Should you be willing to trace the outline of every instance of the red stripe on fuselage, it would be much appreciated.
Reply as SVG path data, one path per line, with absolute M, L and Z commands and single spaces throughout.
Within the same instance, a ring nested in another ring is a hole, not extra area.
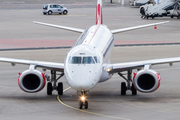
M 100 4 L 97 5 L 96 16 L 96 24 L 102 24 L 102 8 Z

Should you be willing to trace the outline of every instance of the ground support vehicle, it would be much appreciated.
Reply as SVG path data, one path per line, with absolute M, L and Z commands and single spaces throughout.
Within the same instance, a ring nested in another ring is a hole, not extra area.
M 156 17 L 163 17 L 165 16 L 170 17 L 172 18 L 176 16 L 179 20 L 180 16 L 179 7 L 179 4 L 180 6 L 179 1 L 175 0 L 165 0 L 161 2 L 162 3 L 151 5 L 153 4 L 150 4 L 142 6 L 141 5 L 140 12 L 142 14 L 141 18 L 146 19 L 150 18 L 154 19 Z
M 150 1 L 151 0 L 129 0 L 129 5 L 132 6 L 138 6 L 138 7 L 143 5 Z
M 180 1 L 178 2 L 174 5 L 174 9 L 170 11 L 170 14 L 171 18 L 177 17 L 177 19 L 180 19 Z
M 47 4 L 43 6 L 43 14 L 45 15 L 47 14 L 50 15 L 54 13 L 63 14 L 67 15 L 66 14 L 68 13 L 68 9 L 64 7 L 60 6 L 62 5 L 54 4 Z

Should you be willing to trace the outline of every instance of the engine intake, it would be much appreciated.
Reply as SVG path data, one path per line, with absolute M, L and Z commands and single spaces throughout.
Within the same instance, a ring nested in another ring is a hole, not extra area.
M 160 84 L 160 76 L 156 71 L 149 69 L 147 70 L 142 70 L 134 74 L 133 82 L 134 86 L 138 91 L 146 93 L 153 92 L 159 88 Z
M 19 86 L 23 91 L 31 93 L 37 92 L 43 89 L 46 83 L 46 80 L 44 74 L 39 71 L 35 69 L 32 70 L 32 69 L 28 70 L 27 70 L 22 73 L 23 74 L 19 73 L 19 75 L 18 82 Z

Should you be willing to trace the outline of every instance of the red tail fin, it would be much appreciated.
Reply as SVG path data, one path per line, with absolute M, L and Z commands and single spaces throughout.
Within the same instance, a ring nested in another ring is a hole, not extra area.
M 97 4 L 96 13 L 96 24 L 102 24 L 102 0 L 97 0 Z

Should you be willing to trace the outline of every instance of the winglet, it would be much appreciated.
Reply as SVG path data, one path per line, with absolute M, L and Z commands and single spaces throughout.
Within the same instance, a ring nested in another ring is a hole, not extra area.
M 97 0 L 97 4 L 96 13 L 96 24 L 102 24 L 102 0 Z

